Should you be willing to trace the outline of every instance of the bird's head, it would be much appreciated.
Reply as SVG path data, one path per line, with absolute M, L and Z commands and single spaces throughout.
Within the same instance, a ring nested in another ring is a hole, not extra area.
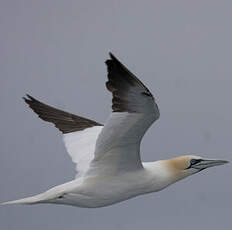
M 224 160 L 209 159 L 205 159 L 201 157 L 192 155 L 185 155 L 187 156 L 182 156 L 170 159 L 165 162 L 167 166 L 176 179 L 177 180 L 179 180 L 191 175 L 192 175 L 205 169 L 210 167 L 222 165 L 228 163 L 228 161 Z

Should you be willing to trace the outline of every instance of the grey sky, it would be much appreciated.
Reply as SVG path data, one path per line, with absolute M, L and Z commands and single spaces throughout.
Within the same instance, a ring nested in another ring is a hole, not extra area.
M 157 99 L 161 114 L 160 119 L 150 128 L 142 143 L 142 160 L 152 160 L 163 159 L 190 153 L 207 157 L 232 160 L 231 140 L 232 136 L 232 77 L 232 56 L 231 1 L 201 0 L 190 1 L 182 0 L 133 1 L 47 0 L 34 1 L 1 0 L 0 5 L 0 125 L 1 129 L 0 136 L 0 202 L 24 197 L 44 191 L 52 186 L 66 182 L 74 177 L 74 166 L 64 148 L 60 134 L 53 126 L 39 120 L 25 104 L 21 98 L 25 93 L 29 93 L 47 103 L 68 111 L 94 119 L 103 123 L 111 111 L 111 95 L 105 90 L 106 70 L 104 62 L 108 56 L 108 51 L 112 51 L 121 61 L 145 83 Z M 138 197 L 112 206 L 100 209 L 84 209 L 65 206 L 47 205 L 0 207 L 0 229 L 31 229 L 35 230 L 54 229 L 143 229 L 186 229 L 190 230 L 201 229 L 229 229 L 231 225 L 232 202 L 231 198 L 232 190 L 231 178 L 232 168 L 229 164 L 225 166 L 212 168 L 173 185 L 161 192 Z

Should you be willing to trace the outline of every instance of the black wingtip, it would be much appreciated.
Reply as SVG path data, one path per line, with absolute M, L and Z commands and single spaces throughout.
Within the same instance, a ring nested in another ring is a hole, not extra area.
M 120 62 L 115 56 L 115 55 L 110 52 L 109 51 L 109 55 L 112 61 L 114 61 L 118 63 L 120 63 Z
M 23 97 L 21 98 L 25 101 L 26 105 L 27 103 L 30 107 L 31 103 L 35 102 L 39 102 L 39 101 L 35 99 L 35 98 L 28 94 L 27 93 L 25 97 Z
M 42 120 L 53 123 L 62 133 L 69 133 L 83 130 L 90 127 L 97 126 L 104 126 L 101 124 L 86 118 L 69 113 L 55 108 L 49 105 L 43 103 L 28 94 L 27 94 L 22 98 L 25 102 Z
M 117 64 L 121 64 L 122 65 L 118 59 L 110 52 L 109 53 L 110 58 L 105 61 L 105 63 L 110 69 L 113 65 Z
M 25 97 L 24 95 L 22 98 L 28 105 L 29 98 L 27 93 Z
M 115 59 L 115 56 L 111 53 L 113 52 L 109 52 L 109 55 L 111 59 Z
M 31 100 L 37 100 L 31 96 L 32 95 L 26 94 L 27 97 Z

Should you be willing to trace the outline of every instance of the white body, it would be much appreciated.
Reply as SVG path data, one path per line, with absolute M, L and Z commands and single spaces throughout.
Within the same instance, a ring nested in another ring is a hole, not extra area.
M 158 161 L 154 163 L 143 163 L 144 169 L 134 172 L 125 173 L 112 176 L 105 176 L 81 177 L 69 182 L 55 187 L 43 193 L 36 196 L 23 199 L 14 202 L 27 204 L 36 203 L 47 203 L 66 204 L 79 207 L 92 208 L 101 207 L 114 204 L 142 194 L 159 191 L 172 183 L 170 175 L 166 170 L 163 161 Z
M 80 178 L 76 180 L 60 186 L 56 187 L 49 191 L 52 195 L 53 191 L 56 195 L 57 192 L 65 193 L 63 197 L 64 198 L 56 199 L 52 202 L 60 204 L 68 204 L 81 207 L 90 207 L 92 208 L 105 206 L 109 205 L 143 194 L 158 191 L 168 186 L 172 182 L 168 180 L 169 176 L 163 169 L 161 161 L 154 164 L 148 163 L 144 163 L 145 168 L 135 172 L 120 174 L 113 176 L 98 176 L 94 177 Z
M 202 160 L 198 157 L 194 156 L 184 156 L 172 159 L 147 163 L 141 162 L 140 153 L 140 143 L 145 133 L 152 123 L 158 119 L 160 115 L 158 107 L 153 96 L 141 81 L 137 78 L 110 53 L 111 59 L 106 61 L 108 69 L 108 82 L 106 82 L 107 89 L 113 94 L 112 107 L 113 111 L 104 126 L 91 120 L 62 111 L 47 105 L 35 99 L 29 95 L 24 100 L 41 119 L 53 123 L 58 129 L 64 133 L 64 142 L 67 150 L 73 162 L 76 163 L 76 169 L 78 173 L 75 180 L 55 187 L 45 192 L 35 196 L 19 200 L 2 203 L 3 204 L 25 204 L 48 203 L 64 204 L 82 207 L 87 207 L 92 208 L 110 205 L 142 194 L 158 191 L 177 181 L 202 170 L 206 168 L 226 163 L 226 161 Z

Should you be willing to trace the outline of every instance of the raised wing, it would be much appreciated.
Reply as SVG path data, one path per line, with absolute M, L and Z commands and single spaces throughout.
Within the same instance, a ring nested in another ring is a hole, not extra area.
M 153 96 L 144 84 L 123 65 L 110 53 L 110 59 L 106 61 L 108 72 L 108 80 L 106 84 L 107 89 L 113 94 L 112 105 L 112 109 L 113 111 L 101 132 L 97 140 L 94 159 L 91 163 L 91 167 L 87 174 L 100 174 L 98 173 L 113 174 L 118 173 L 121 171 L 132 171 L 142 168 L 142 164 L 140 158 L 140 143 L 143 136 L 152 123 L 159 118 L 159 110 L 157 105 Z
M 63 134 L 63 137 L 66 148 L 73 162 L 76 163 L 76 169 L 78 172 L 78 176 L 80 176 L 86 172 L 89 168 L 89 164 L 94 157 L 94 152 L 97 138 L 103 127 L 101 124 L 91 120 L 60 110 L 45 104 L 41 102 L 29 95 L 27 95 L 27 98 L 24 98 L 25 101 L 30 107 L 42 120 L 53 123 Z

